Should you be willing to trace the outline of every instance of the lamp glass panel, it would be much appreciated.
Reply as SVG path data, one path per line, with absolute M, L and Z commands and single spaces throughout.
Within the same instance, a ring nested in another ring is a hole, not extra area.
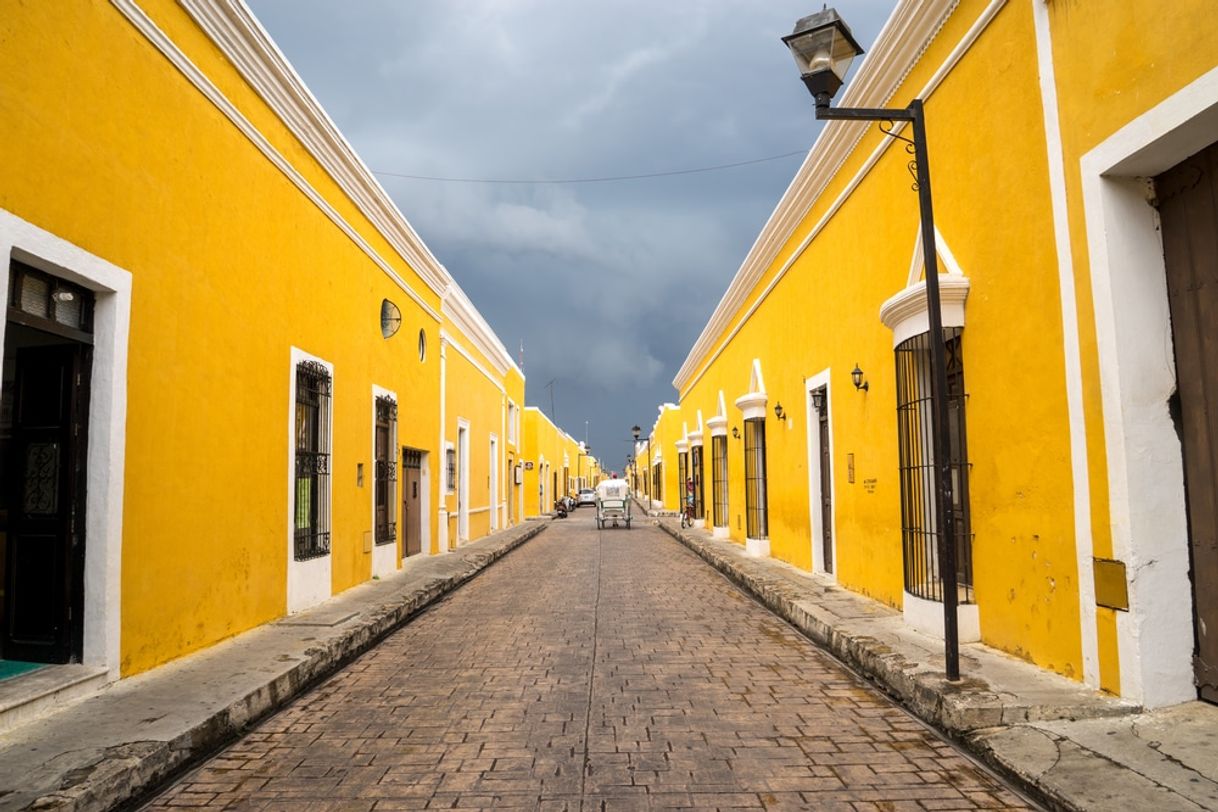
M 849 37 L 845 36 L 838 25 L 834 23 L 807 31 L 786 40 L 801 74 L 815 73 L 824 70 L 830 70 L 843 81 L 853 59 L 858 54 Z

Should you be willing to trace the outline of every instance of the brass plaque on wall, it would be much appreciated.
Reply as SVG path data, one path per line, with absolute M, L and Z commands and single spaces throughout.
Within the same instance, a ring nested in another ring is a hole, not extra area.
M 1129 606 L 1125 563 L 1117 560 L 1094 558 L 1093 564 L 1096 600 L 1097 605 L 1128 612 Z

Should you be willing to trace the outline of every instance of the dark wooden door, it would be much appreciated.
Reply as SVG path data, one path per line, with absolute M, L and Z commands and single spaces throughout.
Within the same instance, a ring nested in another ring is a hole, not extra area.
M 832 492 L 830 476 L 830 447 L 827 388 L 821 390 L 821 406 L 818 412 L 820 492 L 820 500 L 823 558 L 825 572 L 834 572 L 834 565 L 832 539 Z
M 4 462 L 10 476 L 7 491 L 8 522 L 6 551 L 4 623 L 0 645 L 4 658 L 61 664 L 80 657 L 82 627 L 85 497 L 84 476 L 89 348 L 80 344 L 19 348 L 16 353 L 11 458 Z
M 405 557 L 421 553 L 422 518 L 420 506 L 421 470 L 421 451 L 403 447 L 402 452 L 403 487 L 402 492 L 402 519 Z
M 1218 703 L 1218 144 L 1213 145 L 1156 178 L 1156 192 L 1161 218 L 1177 376 L 1180 428 L 1183 450 L 1194 598 L 1196 649 L 1194 671 L 1200 697 Z

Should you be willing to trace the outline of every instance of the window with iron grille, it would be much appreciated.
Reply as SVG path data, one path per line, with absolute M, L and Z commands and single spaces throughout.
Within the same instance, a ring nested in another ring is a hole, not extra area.
M 652 492 L 651 499 L 663 502 L 663 491 L 662 486 L 663 482 L 662 469 L 662 462 L 656 462 L 652 472 Z
M 694 519 L 704 519 L 703 470 L 703 449 L 701 445 L 691 446 L 690 455 L 690 476 L 693 480 L 694 512 Z
M 448 494 L 453 494 L 456 490 L 457 478 L 456 452 L 454 448 L 447 448 L 445 453 L 446 475 L 446 490 Z
M 712 436 L 712 483 L 714 515 L 714 527 L 725 527 L 729 526 L 727 439 L 726 435 Z
M 295 560 L 302 561 L 327 555 L 330 550 L 330 525 L 329 504 L 331 375 L 325 366 L 315 361 L 303 361 L 296 366 L 294 550 Z
M 764 418 L 745 419 L 744 443 L 745 465 L 746 521 L 748 538 L 760 540 L 768 538 L 765 426 Z
M 395 447 L 396 441 L 397 403 L 392 397 L 382 395 L 375 398 L 375 532 L 374 536 L 377 546 L 396 542 L 396 523 L 394 519 L 394 501 L 397 472 Z
M 938 543 L 938 509 L 934 483 L 933 413 L 929 333 L 923 333 L 901 343 L 896 349 L 896 370 L 904 580 L 906 592 L 928 600 L 943 601 Z M 961 337 L 961 328 L 948 328 L 943 331 L 947 368 L 950 463 L 956 543 L 956 569 L 959 592 L 958 602 L 974 603 L 969 504 L 965 409 L 967 398 L 964 386 Z

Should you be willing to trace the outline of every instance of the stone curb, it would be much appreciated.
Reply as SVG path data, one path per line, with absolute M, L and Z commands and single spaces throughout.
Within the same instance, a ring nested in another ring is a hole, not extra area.
M 726 544 L 687 533 L 666 521 L 655 521 L 659 527 L 799 631 L 885 691 L 909 711 L 962 746 L 1047 808 L 1058 810 L 1078 810 L 1087 808 L 1012 764 L 1003 755 L 1001 747 L 990 741 L 994 734 L 1004 730 L 1031 729 L 1020 725 L 1055 719 L 1120 717 L 1137 712 L 1139 708 L 1115 702 L 1084 706 L 1063 705 L 1039 706 L 997 693 L 984 681 L 966 678 L 958 684 L 946 683 L 943 672 L 912 662 L 881 640 L 837 627 L 814 615 L 807 596 L 778 578 L 768 578 L 762 573 L 748 571 L 736 557 L 714 548 L 718 544 Z
M 175 776 L 232 741 L 297 696 L 333 674 L 406 623 L 423 610 L 477 576 L 490 565 L 546 529 L 548 520 L 518 525 L 524 531 L 492 550 L 469 552 L 460 571 L 448 576 L 433 578 L 420 590 L 416 589 L 360 615 L 343 634 L 305 651 L 305 659 L 254 691 L 215 712 L 203 722 L 167 741 L 136 741 L 103 750 L 89 766 L 69 771 L 57 791 L 32 799 L 17 792 L 9 801 L 0 790 L 0 810 L 54 810 L 89 812 L 132 807 L 145 800 Z

